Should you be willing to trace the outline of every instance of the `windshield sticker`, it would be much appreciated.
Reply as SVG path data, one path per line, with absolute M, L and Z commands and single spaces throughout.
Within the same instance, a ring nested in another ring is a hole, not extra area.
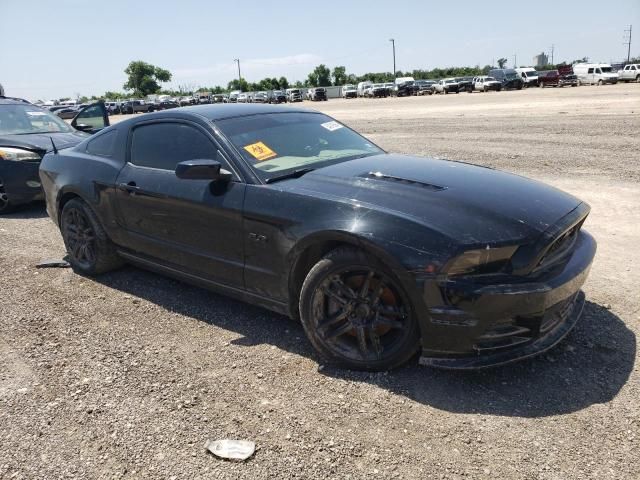
M 244 149 L 255 158 L 259 161 L 264 161 L 273 158 L 277 156 L 277 154 L 261 141 L 249 145 L 245 146 L 244 145 Z
M 48 115 L 44 112 L 34 111 L 26 111 L 27 115 L 34 116 L 44 116 Z
M 342 125 L 335 121 L 331 121 L 321 124 L 321 126 L 330 131 L 334 131 L 344 127 Z

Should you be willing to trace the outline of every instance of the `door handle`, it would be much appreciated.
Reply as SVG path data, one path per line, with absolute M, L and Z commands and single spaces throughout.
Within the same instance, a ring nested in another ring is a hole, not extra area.
M 135 194 L 141 190 L 136 184 L 134 181 L 127 183 L 119 183 L 118 188 L 131 194 Z

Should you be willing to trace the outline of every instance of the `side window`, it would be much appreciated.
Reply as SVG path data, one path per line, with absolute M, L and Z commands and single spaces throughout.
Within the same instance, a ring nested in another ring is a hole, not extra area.
M 222 160 L 217 154 L 217 149 L 211 141 L 199 130 L 189 125 L 178 123 L 158 123 L 137 127 L 133 131 L 130 155 L 130 162 L 135 165 L 173 171 L 178 163 L 188 160 L 201 159 Z
M 98 104 L 88 107 L 78 114 L 76 121 L 80 124 L 88 125 L 96 129 L 105 128 L 104 113 L 103 108 Z
M 113 155 L 117 134 L 117 130 L 111 130 L 92 139 L 87 143 L 86 152 L 90 154 L 109 157 Z
M 594 73 L 594 69 L 593 68 L 589 68 L 587 73 L 589 74 L 593 74 Z

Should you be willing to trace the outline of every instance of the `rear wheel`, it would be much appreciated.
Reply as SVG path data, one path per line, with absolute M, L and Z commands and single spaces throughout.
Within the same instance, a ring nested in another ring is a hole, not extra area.
M 117 253 L 115 246 L 108 237 L 95 214 L 87 204 L 78 198 L 74 198 L 66 203 L 63 209 L 61 217 L 61 231 L 68 254 L 68 260 L 75 271 L 87 275 L 97 275 L 118 268 L 124 263 Z
M 0 177 L 0 215 L 7 214 L 14 210 L 14 205 L 10 201 L 6 192 L 4 184 L 2 179 Z
M 601 86 L 603 85 L 603 81 L 602 80 L 598 80 L 597 85 L 597 86 Z
M 417 352 L 420 339 L 419 329 L 409 301 L 398 281 L 376 258 L 356 249 L 341 248 L 329 253 L 313 267 L 305 279 L 300 296 L 300 313 L 303 326 L 310 341 L 322 357 L 334 364 L 349 368 L 379 371 L 394 368 L 404 363 Z

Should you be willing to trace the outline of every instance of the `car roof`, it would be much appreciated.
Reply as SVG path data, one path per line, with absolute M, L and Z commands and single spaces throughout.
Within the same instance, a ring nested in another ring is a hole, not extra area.
M 315 110 L 296 108 L 289 106 L 282 106 L 259 104 L 210 104 L 208 105 L 202 105 L 186 107 L 181 107 L 181 112 L 197 114 L 213 121 L 229 118 L 252 115 L 274 113 L 317 113 Z
M 0 96 L 0 105 L 15 104 L 27 104 L 32 105 L 31 103 L 26 100 L 18 98 Z

